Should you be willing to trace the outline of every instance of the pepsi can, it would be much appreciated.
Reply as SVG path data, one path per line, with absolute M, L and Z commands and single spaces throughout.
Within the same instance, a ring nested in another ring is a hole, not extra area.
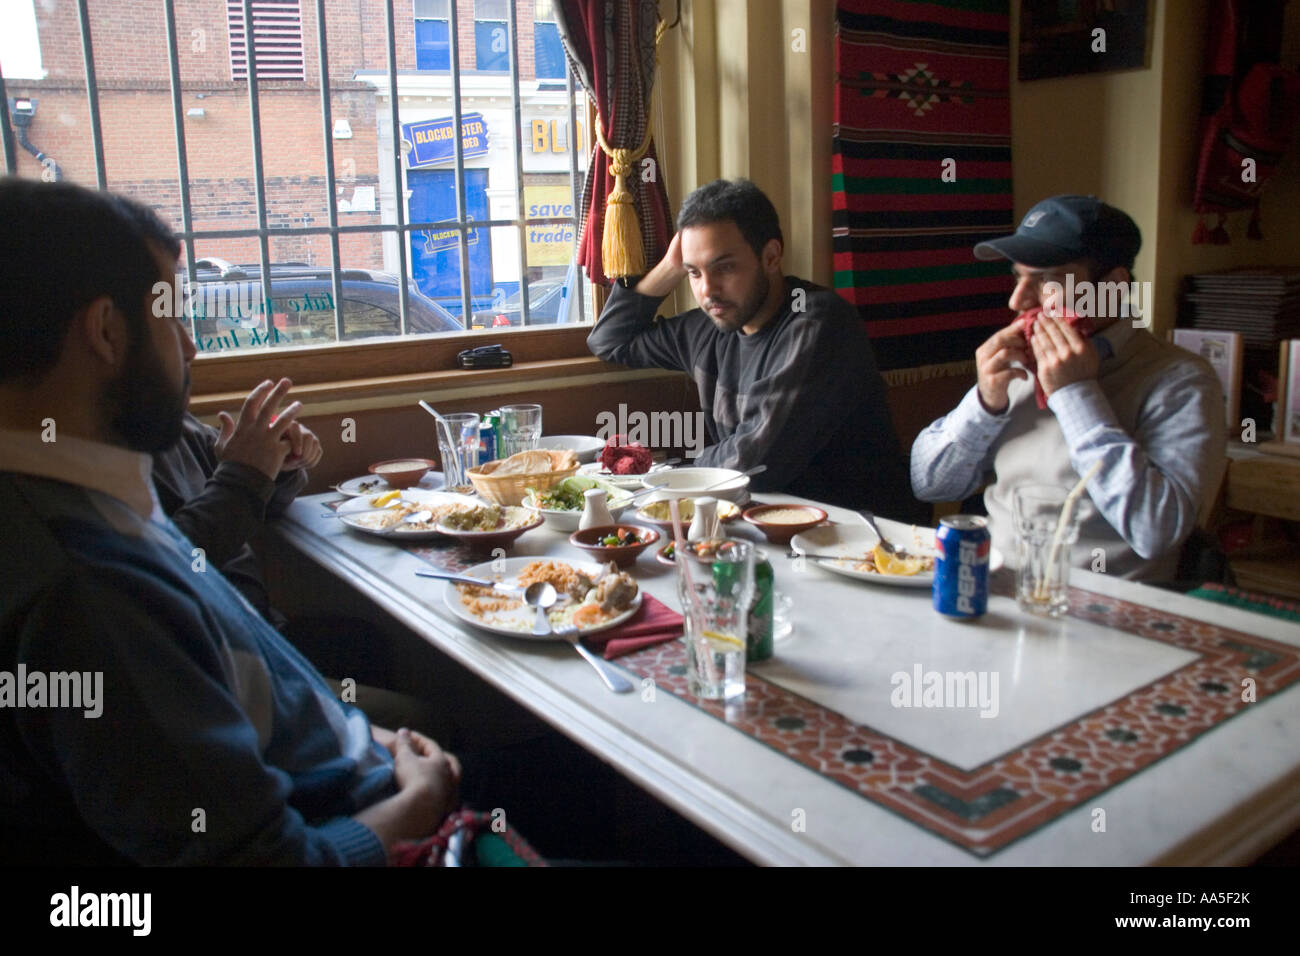
M 989 561 L 991 539 L 986 518 L 972 515 L 957 515 L 942 519 L 934 539 L 937 553 L 933 584 L 933 605 L 938 612 L 949 617 L 969 620 L 981 616 L 987 611 Z

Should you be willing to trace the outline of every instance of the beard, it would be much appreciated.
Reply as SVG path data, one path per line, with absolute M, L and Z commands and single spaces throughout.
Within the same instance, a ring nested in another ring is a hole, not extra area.
M 770 282 L 765 274 L 760 270 L 751 291 L 735 310 L 734 316 L 727 318 L 710 316 L 716 327 L 725 332 L 742 328 L 751 321 L 765 303 L 770 290 Z M 731 306 L 735 304 L 723 300 L 709 299 L 702 303 L 707 315 L 709 308 L 720 306 Z
M 170 448 L 181 436 L 189 389 L 189 369 L 185 369 L 184 385 L 178 391 L 171 386 L 156 348 L 146 334 L 132 345 L 120 375 L 105 386 L 102 399 L 110 428 L 124 446 L 134 451 L 152 454 Z

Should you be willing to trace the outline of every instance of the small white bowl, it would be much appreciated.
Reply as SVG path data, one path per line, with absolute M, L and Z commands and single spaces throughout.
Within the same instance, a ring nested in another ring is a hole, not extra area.
M 604 440 L 596 437 L 575 435 L 558 435 L 554 436 L 542 436 L 539 440 L 538 449 L 573 450 L 581 464 L 594 462 L 606 444 Z
M 671 498 L 695 498 L 703 494 L 741 504 L 747 501 L 750 478 L 742 472 L 730 469 L 701 467 L 684 467 L 648 475 L 643 481 L 644 487 L 659 489 L 649 497 L 653 500 L 663 500 Z
M 546 527 L 567 534 L 577 531 L 583 514 L 582 509 L 574 510 L 567 510 L 547 509 L 536 507 L 530 494 L 524 498 L 523 506 L 536 511 L 543 517 Z M 626 504 L 615 506 L 607 502 L 607 506 L 614 520 L 618 522 L 620 514 L 630 506 Z

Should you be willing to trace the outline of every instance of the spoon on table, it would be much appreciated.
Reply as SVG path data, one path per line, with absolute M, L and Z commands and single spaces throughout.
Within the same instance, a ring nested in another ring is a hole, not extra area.
M 578 629 L 573 626 L 566 626 L 557 631 L 552 631 L 546 611 L 555 604 L 557 597 L 556 589 L 547 582 L 534 582 L 525 591 L 524 598 L 527 605 L 537 608 L 537 618 L 532 631 L 534 635 L 542 636 L 553 634 L 569 641 L 584 658 L 596 669 L 602 680 L 611 691 L 621 693 L 632 690 L 632 684 L 620 675 L 609 670 L 603 662 L 582 645 L 578 637 Z
M 741 477 L 748 477 L 756 475 L 766 471 L 768 466 L 765 464 L 761 464 L 741 472 Z M 738 479 L 733 477 L 712 484 L 701 490 L 705 491 L 712 490 L 735 481 Z

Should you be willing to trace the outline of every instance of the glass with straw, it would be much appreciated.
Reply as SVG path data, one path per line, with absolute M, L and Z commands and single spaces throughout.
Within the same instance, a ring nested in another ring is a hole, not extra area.
M 1068 583 L 1072 546 L 1078 538 L 1080 521 L 1075 506 L 1085 490 L 1087 482 L 1098 470 L 1101 463 L 1097 461 L 1072 489 L 1050 485 L 1027 485 L 1014 489 L 1013 509 L 1017 540 L 1018 562 L 1016 581 L 1017 604 L 1023 611 L 1055 618 L 1064 615 L 1068 609 Z
M 688 687 L 699 698 L 730 700 L 744 695 L 747 617 L 754 586 L 754 546 L 748 541 L 718 538 L 687 544 L 675 500 L 669 503 L 674 523 L 678 587 L 684 618 Z

